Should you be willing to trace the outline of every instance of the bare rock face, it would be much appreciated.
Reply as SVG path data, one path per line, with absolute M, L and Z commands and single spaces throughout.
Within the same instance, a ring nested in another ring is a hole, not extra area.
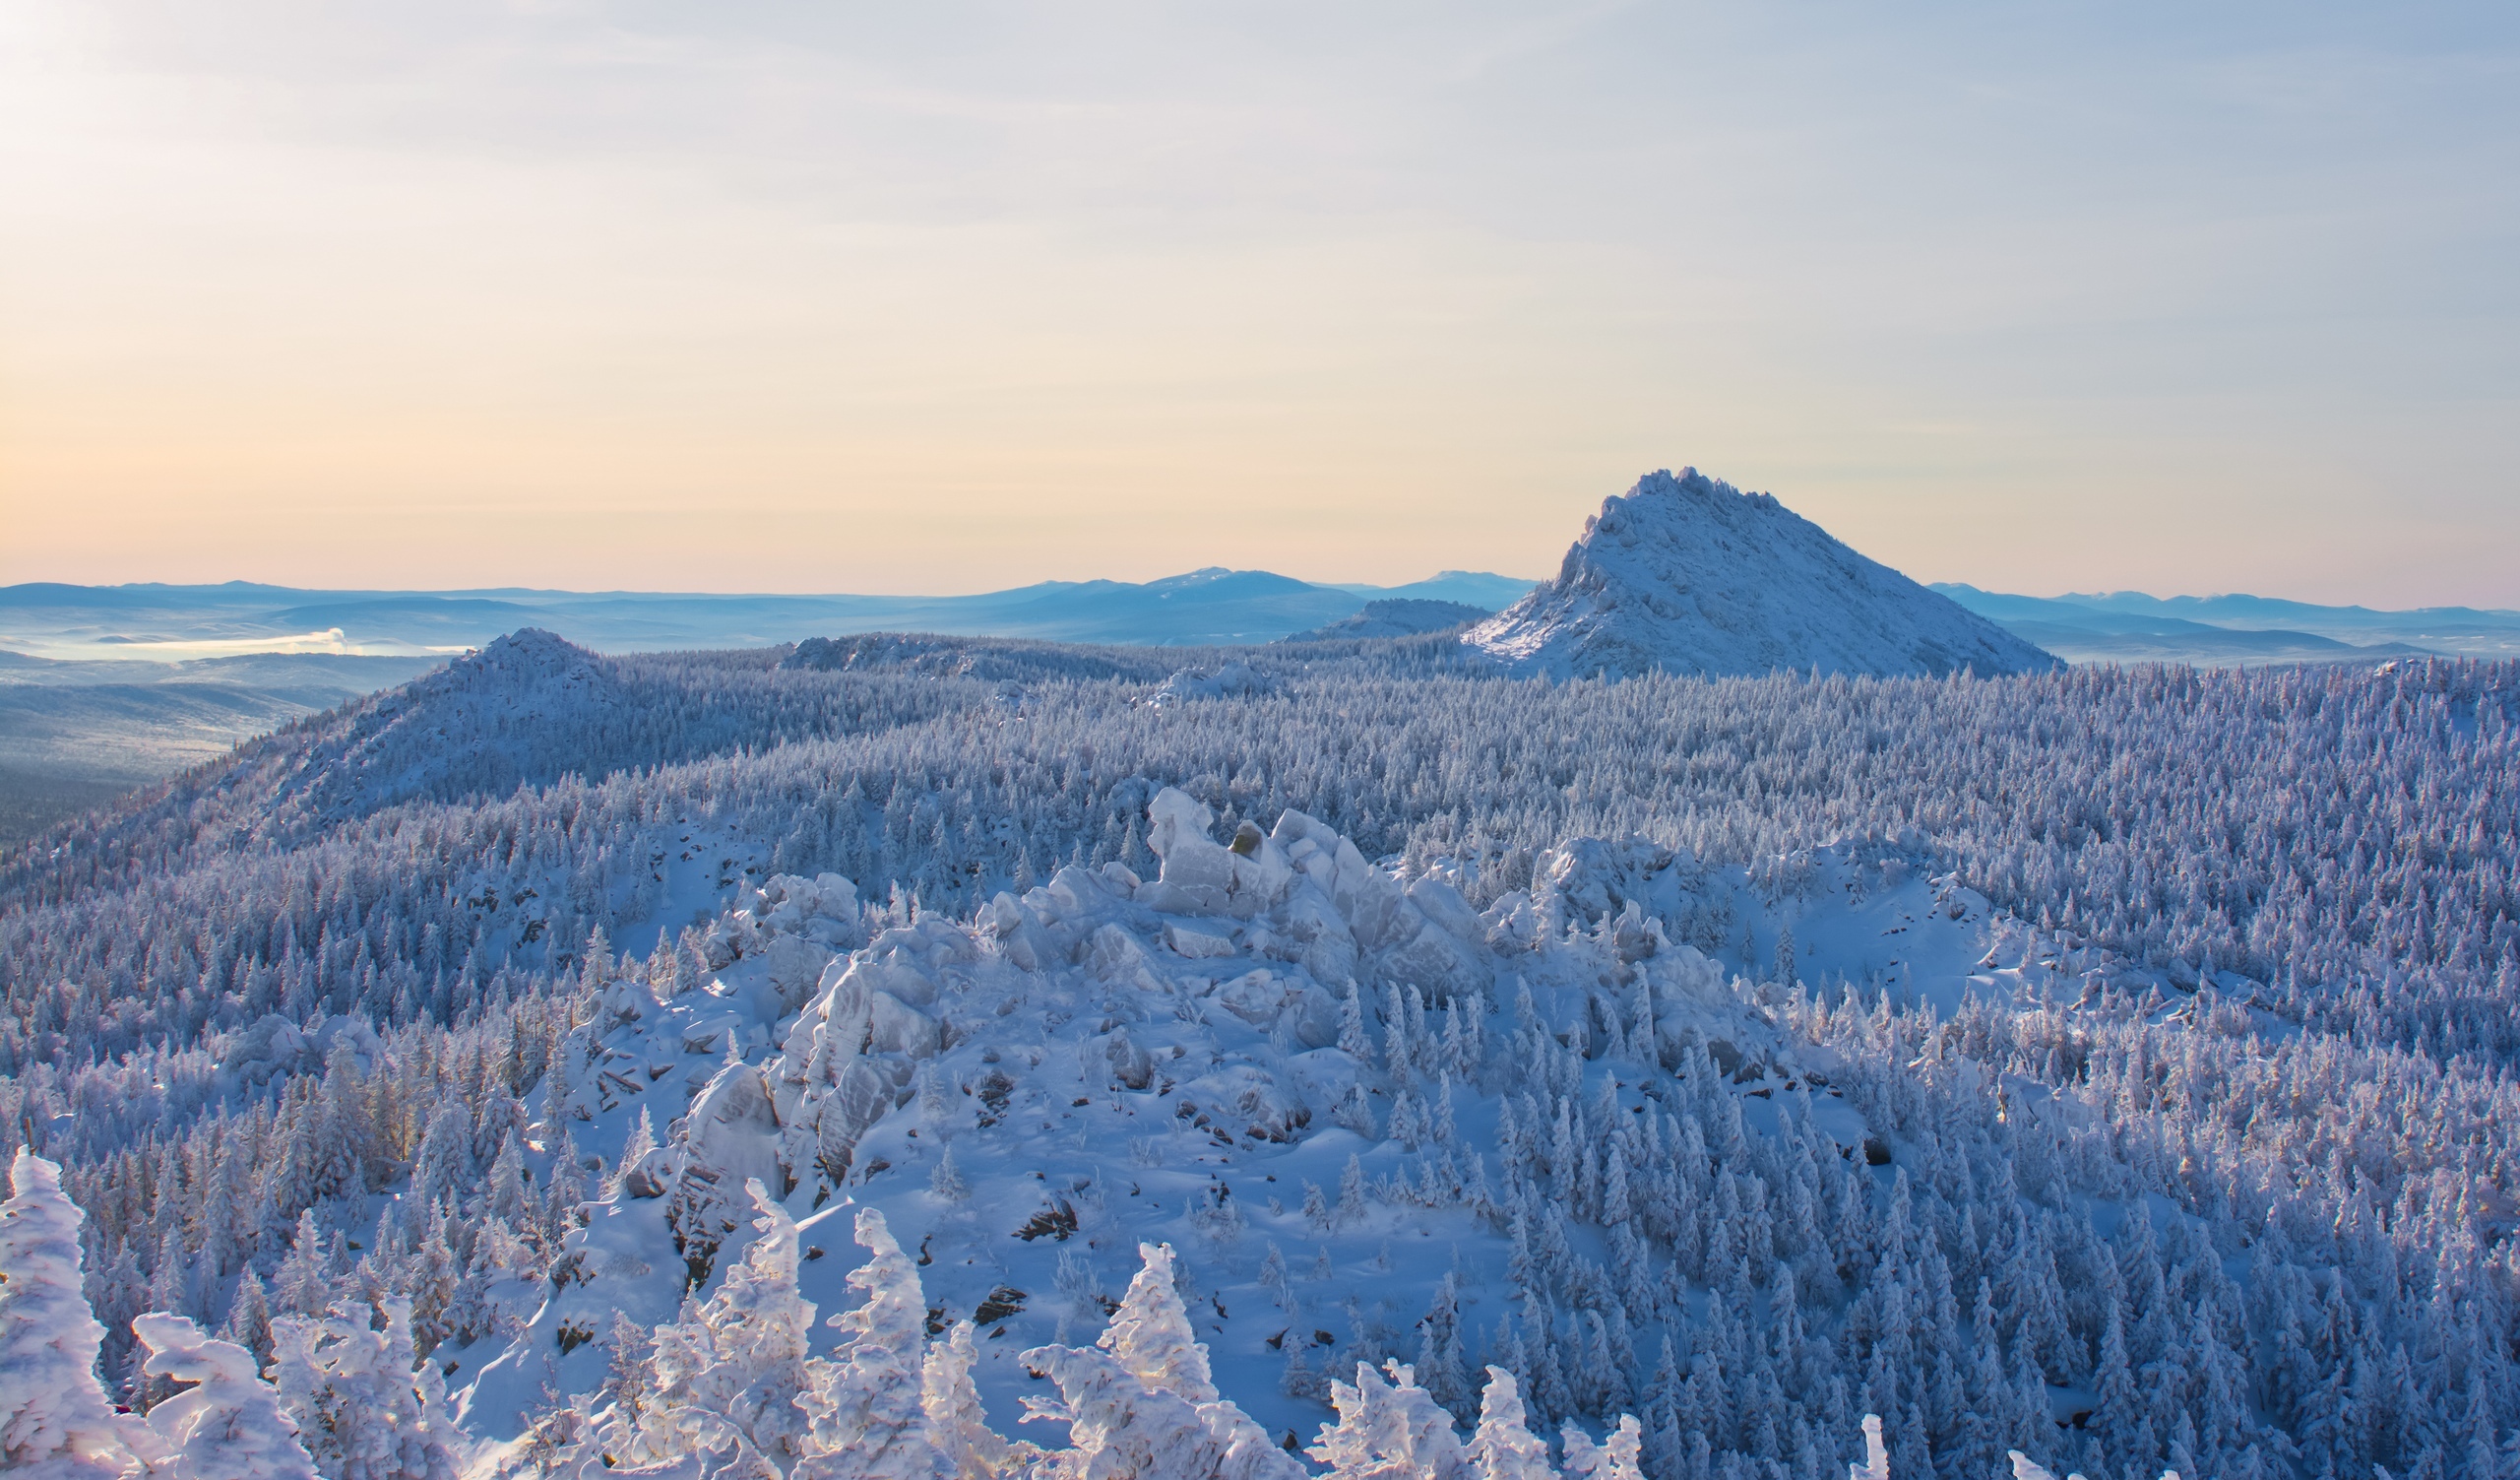
M 1945 676 L 1968 669 L 1982 676 L 2051 669 L 2057 660 L 1943 597 L 1848 547 L 1766 493 L 1749 493 L 1686 469 L 1648 474 L 1627 494 L 1609 498 L 1567 554 L 1557 577 L 1506 611 L 1471 629 L 1462 639 L 1521 675 L 1556 677 L 1626 676 L 1655 672 L 1715 676 L 1758 675 L 1787 670 L 1877 676 Z

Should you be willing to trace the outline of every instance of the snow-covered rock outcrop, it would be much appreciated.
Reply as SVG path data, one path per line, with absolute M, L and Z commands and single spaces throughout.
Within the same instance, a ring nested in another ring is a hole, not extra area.
M 1112 1401 L 1190 1424 L 1209 1381 L 1247 1412 L 1198 1441 L 1257 1461 L 1244 1423 L 1275 1444 L 1308 1439 L 1328 1403 L 1376 1405 L 1383 1363 L 1415 1357 L 1424 1398 L 1469 1424 L 1490 1364 L 1516 1376 L 1539 1415 L 1614 1417 L 1638 1391 L 1625 1372 L 1685 1324 L 1696 1282 L 1733 1278 L 1704 1254 L 1646 1254 L 1729 1194 L 1707 1156 L 1759 1154 L 1770 1179 L 1803 1168 L 1820 1222 L 1776 1238 L 1821 1275 L 1861 1224 L 1832 1217 L 1885 1144 L 1837 1089 L 1831 1052 L 1791 1042 L 1754 991 L 1713 952 L 1799 958 L 1832 976 L 1907 976 L 2006 992 L 2007 946 L 1980 898 L 1905 871 L 1894 841 L 1786 858 L 1756 879 L 1642 841 L 1578 840 L 1532 861 L 1530 882 L 1475 910 L 1439 868 L 1408 879 L 1302 812 L 1225 829 L 1203 802 L 1163 788 L 1146 807 L 1157 875 L 1076 865 L 959 921 L 862 905 L 845 878 L 777 876 L 690 942 L 706 969 L 611 981 L 562 1051 L 568 1139 L 603 1156 L 602 1187 L 522 1328 L 437 1353 L 474 1434 L 513 1441 L 549 1391 L 593 1394 L 636 1332 L 681 1325 L 767 1257 L 823 1309 L 850 1307 L 850 1222 L 877 1207 L 917 1270 L 930 1336 L 971 1321 L 968 1380 L 1001 1433 L 1049 1380 L 1069 1406 Z M 1213 1372 L 1170 1400 L 1128 1396 L 1093 1355 L 1060 1354 L 1112 1317 L 1139 1244 L 1166 1242 Z M 844 1352 L 814 1328 L 811 1356 Z
M 1390 598 L 1369 602 L 1352 616 L 1280 639 L 1287 643 L 1370 638 L 1391 638 L 1442 631 L 1492 614 L 1490 610 L 1458 602 L 1410 598 Z
M 1948 675 L 1968 668 L 1981 676 L 2053 668 L 2052 657 L 1930 590 L 1859 554 L 1765 493 L 1745 493 L 1692 470 L 1647 474 L 1627 494 L 1609 498 L 1566 555 L 1557 577 L 1463 638 L 1520 675 L 1625 677 L 1650 672 L 1713 676 L 1758 675 L 1784 670 L 1869 675 Z

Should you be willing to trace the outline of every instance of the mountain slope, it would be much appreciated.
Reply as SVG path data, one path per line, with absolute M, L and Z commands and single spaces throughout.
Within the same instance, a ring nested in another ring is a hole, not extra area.
M 1568 552 L 1557 577 L 1463 638 L 1520 675 L 1624 676 L 1653 672 L 1729 676 L 1809 669 L 1862 675 L 1948 675 L 1966 668 L 1984 676 L 2054 668 L 2054 658 L 1922 586 L 1858 553 L 1764 493 L 1749 493 L 1686 469 L 1646 475 L 1626 495 L 1609 498 Z

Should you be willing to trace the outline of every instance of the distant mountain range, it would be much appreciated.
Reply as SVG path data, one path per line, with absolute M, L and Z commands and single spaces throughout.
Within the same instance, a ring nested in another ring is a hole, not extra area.
M 321 591 L 246 583 L 94 587 L 41 583 L 0 588 L 0 846 L 134 786 L 217 756 L 238 740 L 416 676 L 505 633 L 540 627 L 597 652 L 757 648 L 884 632 L 1104 645 L 1075 662 L 1124 663 L 1126 646 L 1253 646 L 1283 639 L 1401 638 L 1498 613 L 1465 638 L 1514 671 L 1565 675 L 1665 671 L 1718 674 L 1819 668 L 1848 672 L 2001 672 L 2045 661 L 2232 666 L 2376 661 L 2428 654 L 2520 658 L 2520 612 L 2454 608 L 2387 611 L 2239 596 L 2159 598 L 2128 592 L 2045 598 L 1987 592 L 1969 585 L 1917 586 L 1774 504 L 1685 472 L 1649 478 L 1591 524 L 1550 583 L 1458 570 L 1399 587 L 1311 583 L 1272 573 L 1213 567 L 1152 582 L 1048 582 L 1002 592 L 951 597 L 582 593 L 517 588 L 441 592 Z M 969 654 L 922 654 L 937 641 L 914 637 L 849 662 L 971 665 Z
M 538 627 L 601 652 L 765 647 L 818 637 L 889 630 L 1162 646 L 1255 644 L 1342 621 L 1375 600 L 1441 601 L 1494 611 L 1521 597 L 1536 583 L 1488 573 L 1453 571 L 1404 586 L 1323 585 L 1266 572 L 1213 567 L 1142 584 L 1113 581 L 1050 582 L 987 594 L 948 597 L 580 593 L 524 589 L 435 592 L 313 591 L 237 582 L 213 586 L 31 584 L 0 588 L 0 648 L 50 658 L 204 658 L 255 651 L 424 656 L 461 651 L 522 627 Z
M 1372 602 L 1442 602 L 1492 613 L 1516 603 L 1540 583 L 1487 573 L 1452 571 L 1396 588 L 1306 582 L 1272 573 L 1214 567 L 1142 584 L 1114 581 L 1053 582 L 971 596 L 769 595 L 554 591 L 520 588 L 442 592 L 322 591 L 245 583 L 93 587 L 38 583 L 0 588 L 0 649 L 55 660 L 149 659 L 165 663 L 274 653 L 439 658 L 532 625 L 600 652 L 775 646 L 813 637 L 891 631 L 1156 646 L 1256 644 L 1352 623 Z M 1943 583 L 1927 589 L 2067 662 L 2180 662 L 2212 666 L 2372 660 L 2426 654 L 2520 658 L 2520 612 L 2461 608 L 2391 611 L 2238 595 L 2158 598 L 2134 592 L 2033 597 Z M 185 668 L 183 682 L 259 683 L 277 672 Z M 63 670 L 40 681 L 87 686 L 114 676 Z M 0 673 L 0 683 L 29 681 L 32 672 Z
M 2245 595 L 2160 598 L 2128 592 L 2044 598 L 1993 593 L 1964 584 L 1938 584 L 1932 589 L 2072 663 L 2185 663 L 2206 667 L 2370 660 L 2428 655 L 2520 658 L 2520 611 L 2447 608 L 2395 611 L 2318 605 Z

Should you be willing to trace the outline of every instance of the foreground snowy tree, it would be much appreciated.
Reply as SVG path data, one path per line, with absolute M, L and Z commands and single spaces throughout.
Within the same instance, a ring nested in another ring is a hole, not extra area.
M 274 1389 L 258 1376 L 251 1353 L 235 1343 L 209 1337 L 188 1318 L 152 1312 L 135 1320 L 135 1332 L 147 1353 L 146 1375 L 189 1385 L 154 1405 L 148 1423 L 163 1443 L 166 1454 L 150 1465 L 150 1475 L 167 1480 L 317 1480 L 319 1472 Z
M 924 1300 L 915 1267 L 900 1248 L 880 1210 L 863 1207 L 855 1216 L 855 1241 L 870 1252 L 869 1260 L 848 1276 L 849 1285 L 866 1293 L 866 1304 L 830 1320 L 848 1335 L 831 1360 L 811 1363 L 797 1406 L 809 1420 L 808 1454 L 791 1472 L 791 1480 L 931 1480 L 950 1473 L 945 1453 L 929 1438 Z M 939 1371 L 938 1408 L 953 1422 L 969 1416 L 950 1372 Z M 792 1223 L 786 1232 L 791 1290 L 795 1247 Z M 968 1443 L 958 1447 L 957 1460 L 976 1457 Z
M 375 1328 L 369 1309 L 355 1301 L 337 1302 L 325 1318 L 280 1317 L 271 1321 L 274 1381 L 304 1444 L 327 1480 L 454 1480 L 464 1444 L 443 1404 L 443 1376 L 413 1350 L 408 1300 L 387 1300 L 382 1330 Z
M 1173 1253 L 1168 1245 L 1140 1245 L 1142 1264 L 1110 1325 L 1095 1348 L 1041 1346 L 1023 1353 L 1026 1366 L 1056 1383 L 1057 1398 L 1026 1395 L 1027 1418 L 1067 1422 L 1071 1448 L 1057 1460 L 1078 1476 L 1178 1480 L 1303 1480 L 1306 1471 L 1237 1406 L 1220 1396 L 1212 1382 L 1206 1347 L 1194 1339 L 1173 1276 Z
M 730 1439 L 777 1469 L 791 1463 L 806 1450 L 806 1413 L 797 1400 L 808 1390 L 807 1335 L 815 1311 L 797 1292 L 798 1238 L 794 1222 L 756 1180 L 746 1185 L 759 1234 L 705 1305 L 685 1306 L 684 1319 L 658 1330 L 636 1435 L 639 1451 L 651 1460 L 721 1450 Z
M 1850 1466 L 1850 1480 L 1892 1480 L 1888 1452 L 1884 1439 L 1882 1421 L 1877 1415 L 1865 1414 L 1861 1423 L 1866 1457 L 1863 1462 Z
M 112 1410 L 94 1369 L 104 1330 L 94 1318 L 82 1289 L 81 1211 L 61 1190 L 59 1166 L 20 1148 L 11 1166 L 11 1196 L 0 1208 L 0 1470 L 32 1480 L 104 1480 L 136 1471 L 135 1436 L 147 1447 L 148 1429 Z
M 1500 1367 L 1489 1365 L 1480 1419 L 1465 1453 L 1473 1480 L 1555 1480 L 1545 1442 L 1530 1431 L 1517 1381 L 1511 1373 Z
M 1001 1473 L 1009 1461 L 1010 1445 L 989 1427 L 970 1373 L 976 1357 L 971 1321 L 957 1322 L 945 1338 L 930 1344 L 923 1364 L 921 1404 L 929 1441 L 942 1459 L 945 1480 L 986 1480 Z
M 1568 1477 L 1594 1477 L 1598 1480 L 1645 1480 L 1639 1463 L 1642 1445 L 1640 1425 L 1632 1415 L 1622 1415 L 1612 1432 L 1597 1447 L 1586 1433 L 1569 1426 L 1561 1435 L 1566 1456 L 1565 1473 Z
M 1220 1395 L 1212 1380 L 1206 1346 L 1196 1340 L 1178 1293 L 1174 1252 L 1168 1244 L 1139 1244 L 1142 1264 L 1096 1346 L 1107 1351 L 1120 1366 L 1152 1389 L 1169 1392 L 1193 1404 L 1216 1402 Z
M 1472 1474 L 1451 1418 L 1415 1380 L 1414 1369 L 1393 1360 L 1385 1363 L 1393 1381 L 1385 1383 L 1367 1364 L 1356 1365 L 1354 1385 L 1332 1381 L 1331 1390 L 1337 1421 L 1322 1428 L 1317 1442 L 1305 1451 L 1326 1466 L 1335 1480 L 1464 1480 Z

